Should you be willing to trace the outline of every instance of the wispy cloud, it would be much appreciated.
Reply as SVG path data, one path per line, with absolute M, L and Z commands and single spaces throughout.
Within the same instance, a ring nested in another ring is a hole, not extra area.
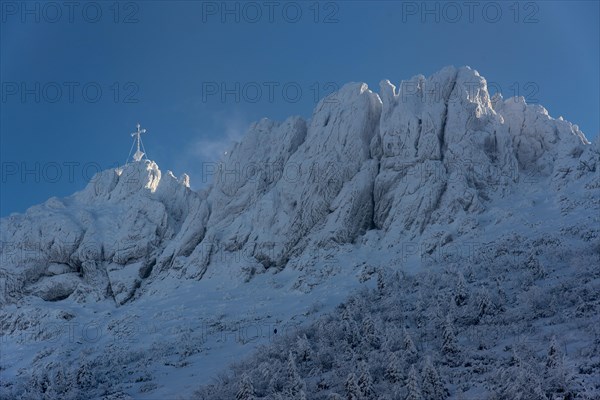
M 191 145 L 189 151 L 193 157 L 197 157 L 206 162 L 220 160 L 225 151 L 229 150 L 233 144 L 241 139 L 251 123 L 239 114 L 235 114 L 225 117 L 217 117 L 214 125 L 218 128 L 214 132 L 202 134 L 202 136 Z
M 232 113 L 214 115 L 212 123 L 213 128 L 209 131 L 204 130 L 205 128 L 199 126 L 197 138 L 190 143 L 180 161 L 185 171 L 190 175 L 192 188 L 197 189 L 204 187 L 210 183 L 212 177 L 210 165 L 215 163 L 221 160 L 225 152 L 231 149 L 235 142 L 239 142 L 247 131 L 251 121 L 240 113 L 235 111 Z

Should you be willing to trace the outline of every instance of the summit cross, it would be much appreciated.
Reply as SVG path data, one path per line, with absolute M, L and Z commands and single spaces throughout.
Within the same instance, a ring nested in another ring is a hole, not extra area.
M 140 161 L 145 154 L 145 153 L 140 150 L 141 138 L 140 139 L 141 134 L 145 133 L 147 129 L 142 129 L 140 123 L 137 123 L 137 131 L 132 133 L 131 134 L 132 137 L 136 137 L 137 145 L 137 150 L 134 154 L 133 157 L 134 161 Z

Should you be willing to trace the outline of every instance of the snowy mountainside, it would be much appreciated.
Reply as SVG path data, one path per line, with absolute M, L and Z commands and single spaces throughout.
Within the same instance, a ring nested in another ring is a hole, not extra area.
M 309 121 L 294 116 L 281 123 L 264 119 L 252 125 L 244 138 L 225 155 L 216 172 L 212 186 L 200 193 L 190 190 L 188 176 L 177 179 L 170 172 L 164 175 L 153 161 L 137 162 L 96 175 L 84 190 L 64 199 L 53 198 L 27 212 L 1 219 L 0 326 L 2 330 L 1 393 L 8 397 L 49 391 L 47 397 L 81 396 L 92 384 L 57 385 L 57 369 L 63 375 L 94 369 L 94 397 L 120 393 L 137 398 L 163 398 L 191 392 L 235 359 L 271 339 L 271 329 L 262 328 L 253 340 L 229 340 L 236 327 L 303 325 L 332 308 L 382 268 L 396 268 L 410 274 L 451 263 L 472 264 L 475 254 L 486 253 L 491 261 L 509 250 L 538 259 L 547 249 L 533 240 L 560 231 L 559 244 L 592 256 L 599 253 L 600 141 L 590 144 L 576 125 L 550 117 L 544 107 L 526 104 L 523 98 L 489 97 L 485 79 L 469 67 L 447 67 L 428 78 L 417 76 L 396 86 L 382 81 L 379 95 L 360 82 L 349 84 L 320 102 Z M 123 366 L 127 379 L 109 372 L 114 365 Z M 532 241 L 510 239 L 520 235 Z M 87 331 L 94 326 L 93 341 Z
M 395 267 L 377 271 L 377 288 L 364 289 L 351 296 L 334 310 L 290 335 L 280 337 L 241 361 L 195 393 L 197 399 L 377 399 L 520 399 L 536 400 L 561 399 L 596 399 L 600 394 L 600 290 L 600 254 L 587 252 L 586 248 L 565 246 L 558 233 L 532 238 L 516 235 L 498 243 L 492 254 L 479 250 L 468 264 L 449 262 L 410 275 Z M 521 255 L 523 248 L 532 249 Z

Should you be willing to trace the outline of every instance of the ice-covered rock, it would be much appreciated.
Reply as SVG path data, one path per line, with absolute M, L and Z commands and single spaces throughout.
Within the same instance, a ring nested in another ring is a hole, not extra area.
M 365 84 L 348 84 L 333 96 L 323 99 L 317 106 L 309 124 L 299 118 L 291 118 L 280 124 L 265 119 L 252 126 L 245 138 L 230 151 L 220 167 L 208 199 L 211 215 L 208 222 L 209 232 L 190 257 L 190 268 L 200 268 L 200 275 L 215 252 L 236 252 L 244 255 L 244 259 L 253 258 L 265 268 L 283 268 L 290 257 L 293 249 L 317 224 L 323 224 L 332 207 L 339 208 L 334 201 L 345 185 L 350 184 L 369 158 L 369 144 L 377 129 L 381 106 L 378 96 L 369 90 Z M 371 208 L 356 203 L 347 210 L 361 211 L 364 215 L 346 222 L 353 225 L 360 219 L 361 227 L 342 227 L 353 234 L 369 226 Z M 361 199 L 371 197 L 365 195 L 364 188 L 354 188 L 363 192 Z M 343 199 L 336 203 L 355 201 L 355 199 Z M 365 179 L 356 179 L 361 185 L 365 185 Z M 368 191 L 371 183 L 366 183 Z
M 446 230 L 438 247 L 474 226 L 472 216 L 485 212 L 487 202 L 511 194 L 523 183 L 545 185 L 548 179 L 557 192 L 582 177 L 585 187 L 598 188 L 599 144 L 591 145 L 577 126 L 560 118 L 554 120 L 542 106 L 526 104 L 523 98 L 489 97 L 486 80 L 470 67 L 447 67 L 428 78 L 419 75 L 396 86 L 384 80 L 377 95 L 362 83 L 350 83 L 318 103 L 309 122 L 294 116 L 281 123 L 265 119 L 253 124 L 241 141 L 233 146 L 216 168 L 212 185 L 200 194 L 190 190 L 187 174 L 178 179 L 169 171 L 164 175 L 153 161 L 143 161 L 98 173 L 82 191 L 64 199 L 51 198 L 44 204 L 30 208 L 27 213 L 2 219 L 2 262 L 1 277 L 6 284 L 0 294 L 2 303 L 29 294 L 55 300 L 71 294 L 80 300 L 112 297 L 119 305 L 135 297 L 139 287 L 163 274 L 201 279 L 212 264 L 256 270 L 283 269 L 293 258 L 313 258 L 311 251 L 321 246 L 355 243 L 368 230 L 379 232 L 382 248 L 393 249 L 403 240 L 418 238 L 437 238 L 440 225 Z M 588 194 L 585 201 L 572 200 L 565 209 L 573 210 L 594 198 Z
M 121 168 L 103 171 L 95 176 L 84 190 L 62 200 L 53 198 L 41 205 L 30 208 L 24 215 L 15 215 L 3 220 L 1 232 L 2 248 L 2 274 L 4 282 L 10 282 L 0 296 L 4 301 L 17 299 L 27 292 L 49 300 L 56 300 L 76 292 L 77 286 L 81 286 L 79 299 L 100 299 L 111 295 L 119 304 L 130 298 L 143 279 L 149 275 L 158 255 L 172 237 L 179 233 L 186 217 L 194 210 L 199 209 L 199 195 L 189 189 L 189 184 L 179 182 L 171 173 L 162 178 L 157 165 L 149 160 L 129 164 Z

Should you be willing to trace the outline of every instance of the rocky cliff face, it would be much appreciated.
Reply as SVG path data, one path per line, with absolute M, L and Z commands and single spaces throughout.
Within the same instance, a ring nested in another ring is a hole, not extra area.
M 430 77 L 417 76 L 396 86 L 384 80 L 377 95 L 364 84 L 351 83 L 319 102 L 309 122 L 294 116 L 281 123 L 264 119 L 252 125 L 243 139 L 224 157 L 211 187 L 201 194 L 190 190 L 187 175 L 178 180 L 169 171 L 164 177 L 155 162 L 143 161 L 99 173 L 83 191 L 64 199 L 52 199 L 21 214 L 1 220 L 2 259 L 0 303 L 14 302 L 27 296 L 37 296 L 49 302 L 70 298 L 82 302 L 110 297 L 121 305 L 134 298 L 139 288 L 163 276 L 202 279 L 213 265 L 224 264 L 253 274 L 297 265 L 297 259 L 310 259 L 316 248 L 360 242 L 366 232 L 374 232 L 378 242 L 366 245 L 392 252 L 404 240 L 443 235 L 434 246 L 441 246 L 478 227 L 471 217 L 485 212 L 489 202 L 517 192 L 524 185 L 548 185 L 552 196 L 572 184 L 598 189 L 599 144 L 591 145 L 577 126 L 561 119 L 552 119 L 543 107 L 525 104 L 523 98 L 490 98 L 484 78 L 468 67 L 447 67 Z M 573 200 L 577 209 L 593 203 L 593 196 L 587 194 L 587 200 Z
M 119 305 L 128 300 L 142 281 L 150 275 L 158 254 L 182 229 L 188 216 L 202 209 L 201 196 L 190 190 L 185 176 L 179 181 L 170 172 L 163 176 L 155 163 L 147 161 L 127 165 L 117 170 L 108 170 L 96 175 L 84 190 L 64 199 L 53 198 L 41 205 L 30 208 L 25 214 L 8 217 L 2 221 L 2 269 L 5 285 L 0 297 L 4 302 L 18 299 L 23 296 L 34 295 L 48 301 L 58 301 L 70 296 L 79 301 L 98 300 L 111 295 Z

